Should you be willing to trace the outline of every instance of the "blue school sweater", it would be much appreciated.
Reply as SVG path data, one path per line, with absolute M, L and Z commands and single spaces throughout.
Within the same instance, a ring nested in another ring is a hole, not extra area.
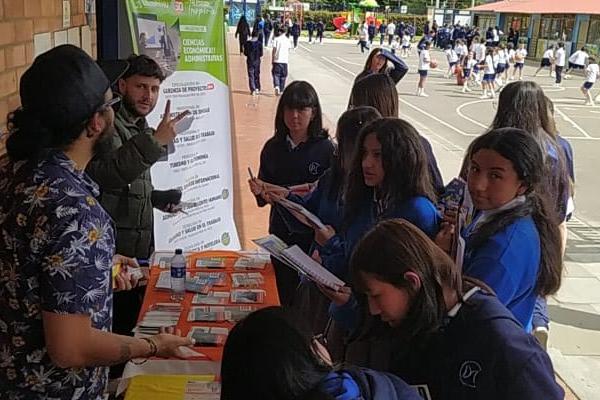
M 412 385 L 417 385 L 425 399 L 444 400 L 467 400 L 474 399 L 497 400 L 530 400 L 534 399 L 555 400 L 564 399 L 564 390 L 556 383 L 551 361 L 546 353 L 539 345 L 533 336 L 523 331 L 519 323 L 495 297 L 480 291 L 471 296 L 461 307 L 456 315 L 448 320 L 447 324 L 437 332 L 425 337 L 417 337 L 410 343 L 396 350 L 390 371 Z
M 439 229 L 440 217 L 435 205 L 428 199 L 422 196 L 416 196 L 401 203 L 390 206 L 379 219 L 376 214 L 376 204 L 373 199 L 365 199 L 365 205 L 360 208 L 361 212 L 355 216 L 343 232 L 339 232 L 322 247 L 320 254 L 325 267 L 341 279 L 347 281 L 349 261 L 355 246 L 364 235 L 380 221 L 390 219 L 401 218 L 410 222 L 432 238 L 436 235 Z
M 532 316 L 537 295 L 535 289 L 540 263 L 541 248 L 539 235 L 532 217 L 526 216 L 516 220 L 505 228 L 499 231 L 478 247 L 473 248 L 471 237 L 477 233 L 472 231 L 473 227 L 477 220 L 477 216 L 472 224 L 463 230 L 463 236 L 466 242 L 466 246 L 463 264 L 463 274 L 479 279 L 491 287 L 495 292 L 500 302 L 508 308 L 527 331 L 531 331 Z

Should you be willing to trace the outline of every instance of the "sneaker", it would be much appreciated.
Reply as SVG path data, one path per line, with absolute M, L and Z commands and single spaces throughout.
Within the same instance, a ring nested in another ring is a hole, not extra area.
M 422 97 L 429 97 L 428 93 L 427 95 L 424 91 L 420 93 L 419 96 Z
M 472 92 L 472 88 L 471 90 L 467 85 L 466 90 L 468 92 Z
M 549 332 L 547 327 L 541 326 L 540 327 L 536 327 L 533 331 L 533 335 L 536 339 L 542 348 L 546 351 L 547 349 L 548 340 Z
M 260 94 L 260 90 L 259 89 L 255 89 L 253 93 L 253 95 L 258 96 Z
M 587 101 L 585 104 L 585 105 L 590 106 L 595 106 L 595 105 L 594 101 Z
M 488 97 L 488 95 L 486 94 L 481 95 L 479 98 L 482 99 L 487 99 Z
M 279 87 L 275 87 L 274 90 L 275 96 L 279 96 L 280 94 L 280 89 Z

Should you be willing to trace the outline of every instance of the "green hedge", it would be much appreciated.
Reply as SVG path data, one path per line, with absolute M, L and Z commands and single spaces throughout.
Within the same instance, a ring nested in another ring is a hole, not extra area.
M 397 23 L 400 21 L 407 23 L 416 23 L 417 29 L 416 35 L 421 35 L 423 34 L 422 30 L 424 25 L 427 20 L 427 17 L 423 15 L 416 15 L 404 14 L 390 13 L 386 15 L 385 13 L 378 13 L 378 18 L 382 18 L 388 21 L 392 19 Z M 342 12 L 330 11 L 306 11 L 303 15 L 306 22 L 309 18 L 316 22 L 321 18 L 326 25 L 326 30 L 330 31 L 334 31 L 333 19 L 342 15 Z

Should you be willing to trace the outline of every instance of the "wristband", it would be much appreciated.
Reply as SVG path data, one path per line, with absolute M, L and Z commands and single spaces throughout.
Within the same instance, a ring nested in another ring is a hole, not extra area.
M 158 350 L 157 346 L 153 340 L 149 338 L 141 338 L 141 340 L 143 340 L 147 342 L 150 346 L 151 350 L 149 355 L 147 356 L 148 358 L 156 356 Z

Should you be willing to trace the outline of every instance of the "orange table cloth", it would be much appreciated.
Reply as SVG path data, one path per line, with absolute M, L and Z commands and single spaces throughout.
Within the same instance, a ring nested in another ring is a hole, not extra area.
M 241 256 L 237 251 L 206 251 L 186 254 L 189 273 L 202 272 L 227 272 L 226 286 L 214 287 L 213 291 L 229 291 L 233 290 L 230 273 L 235 272 L 260 272 L 264 278 L 264 284 L 258 288 L 266 291 L 264 304 L 236 304 L 229 302 L 225 306 L 253 306 L 257 309 L 280 304 L 273 266 L 269 262 L 263 270 L 245 270 L 233 268 L 234 263 Z M 154 358 L 141 365 L 136 365 L 128 363 L 123 374 L 123 381 L 119 386 L 118 393 L 122 392 L 126 387 L 128 379 L 138 375 L 162 374 L 171 375 L 198 373 L 213 374 L 219 370 L 223 352 L 223 346 L 209 347 L 196 346 L 192 349 L 206 356 L 184 359 L 166 359 Z M 166 270 L 152 265 L 143 303 L 138 320 L 139 322 L 151 306 L 157 303 L 172 303 L 169 290 L 156 289 L 156 284 L 161 271 Z M 189 311 L 192 306 L 192 299 L 196 293 L 186 292 L 184 299 L 181 303 L 182 309 L 177 327 L 185 337 L 193 326 L 223 327 L 230 329 L 234 326 L 234 322 L 191 322 L 187 320 Z M 225 268 L 196 268 L 196 259 L 216 257 L 225 259 Z

